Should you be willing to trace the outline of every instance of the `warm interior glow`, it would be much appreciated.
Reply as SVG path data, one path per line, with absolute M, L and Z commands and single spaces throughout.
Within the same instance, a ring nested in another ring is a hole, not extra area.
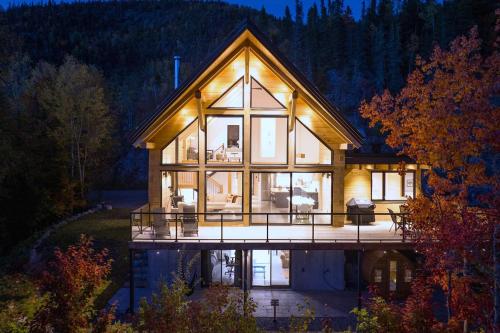
M 285 164 L 287 161 L 287 142 L 288 138 L 287 127 L 287 118 L 281 117 L 252 117 L 251 126 L 252 135 L 251 150 L 251 159 L 252 163 L 281 164 Z
M 162 150 L 162 164 L 189 164 L 198 163 L 198 121 L 192 121 L 192 123 L 181 132 L 167 147 Z
M 332 160 L 331 158 L 332 154 L 331 150 L 316 137 L 312 133 L 309 129 L 304 126 L 300 121 L 296 121 L 295 131 L 296 139 L 295 141 L 296 161 L 297 164 L 331 164 Z

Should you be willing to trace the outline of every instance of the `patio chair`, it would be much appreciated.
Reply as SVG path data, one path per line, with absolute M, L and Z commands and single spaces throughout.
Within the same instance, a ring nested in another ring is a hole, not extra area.
M 304 203 L 297 205 L 297 213 L 296 218 L 297 222 L 304 223 L 308 223 L 309 221 L 309 215 L 311 211 L 312 205 Z
M 189 235 L 198 235 L 198 223 L 195 208 L 195 206 L 191 204 L 183 204 L 179 203 L 180 205 L 179 209 L 181 214 L 181 224 L 182 232 L 184 236 Z
M 402 220 L 398 220 L 398 215 L 392 210 L 388 208 L 389 213 L 391 217 L 393 223 L 389 231 L 393 230 L 392 229 L 393 226 L 394 228 L 394 232 L 396 235 L 397 230 L 402 229 L 403 225 Z
M 167 221 L 165 213 L 165 209 L 162 207 L 158 208 L 155 208 L 152 210 L 153 214 L 153 228 L 155 237 L 158 238 L 170 237 L 170 230 L 169 225 Z

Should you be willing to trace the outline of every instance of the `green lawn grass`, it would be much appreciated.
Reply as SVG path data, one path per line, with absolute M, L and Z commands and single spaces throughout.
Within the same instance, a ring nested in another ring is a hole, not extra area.
M 99 295 L 96 300 L 96 309 L 103 308 L 116 291 L 127 281 L 129 268 L 128 247 L 127 243 L 130 237 L 129 218 L 129 210 L 125 209 L 116 209 L 109 211 L 99 211 L 71 222 L 59 228 L 48 237 L 41 246 L 41 251 L 46 259 L 50 259 L 54 249 L 58 247 L 65 250 L 69 245 L 76 243 L 79 239 L 81 234 L 86 234 L 93 238 L 95 248 L 100 249 L 107 248 L 111 259 L 113 259 L 112 270 L 108 281 Z

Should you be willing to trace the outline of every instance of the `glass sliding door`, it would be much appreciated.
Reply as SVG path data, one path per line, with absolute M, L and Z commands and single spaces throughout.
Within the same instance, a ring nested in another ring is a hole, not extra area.
M 239 263 L 236 259 L 236 250 L 211 250 L 210 253 L 211 280 L 212 283 L 218 283 L 226 285 L 235 285 L 235 276 L 239 270 Z
M 290 223 L 290 181 L 291 173 L 277 173 L 263 172 L 261 173 L 252 173 L 251 213 L 271 213 L 275 215 L 269 215 L 269 223 Z M 252 223 L 266 223 L 267 216 L 264 214 L 260 215 L 252 215 L 251 220 Z
M 162 207 L 165 208 L 165 212 L 170 213 L 180 213 L 185 212 L 196 213 L 198 210 L 198 172 L 178 171 L 162 171 L 161 200 Z
M 237 171 L 207 171 L 205 176 L 206 196 L 206 213 L 214 213 L 206 216 L 206 220 L 213 220 L 220 221 L 221 215 L 215 214 L 216 213 L 222 213 L 223 219 L 226 220 L 242 220 L 242 215 L 241 214 L 243 206 L 243 172 Z
M 315 215 L 314 220 L 315 224 L 331 224 L 331 215 L 326 213 L 331 213 L 332 203 L 332 173 L 292 173 L 292 206 L 293 218 L 292 223 L 297 224 L 312 224 L 312 217 L 311 213 L 317 214 L 321 213 L 326 215 Z
M 262 287 L 281 287 L 290 285 L 290 279 L 289 275 L 290 271 L 290 250 L 252 250 L 252 285 Z

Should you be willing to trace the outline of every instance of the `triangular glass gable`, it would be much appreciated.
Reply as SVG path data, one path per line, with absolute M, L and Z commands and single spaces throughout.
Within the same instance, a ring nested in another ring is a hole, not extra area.
M 270 109 L 285 109 L 287 108 L 271 94 L 263 85 L 258 82 L 255 78 L 251 77 L 251 95 L 250 100 L 251 98 L 250 104 L 251 108 Z
M 198 123 L 197 118 L 185 128 L 162 150 L 162 164 L 194 164 L 198 163 L 198 149 L 199 143 L 198 136 Z
M 295 158 L 296 164 L 310 165 L 323 164 L 332 164 L 333 155 L 331 150 L 308 128 L 297 119 L 296 120 L 295 132 L 296 156 Z
M 240 109 L 244 109 L 244 90 L 243 77 L 237 81 L 230 87 L 219 97 L 211 104 L 209 108 L 221 108 Z

